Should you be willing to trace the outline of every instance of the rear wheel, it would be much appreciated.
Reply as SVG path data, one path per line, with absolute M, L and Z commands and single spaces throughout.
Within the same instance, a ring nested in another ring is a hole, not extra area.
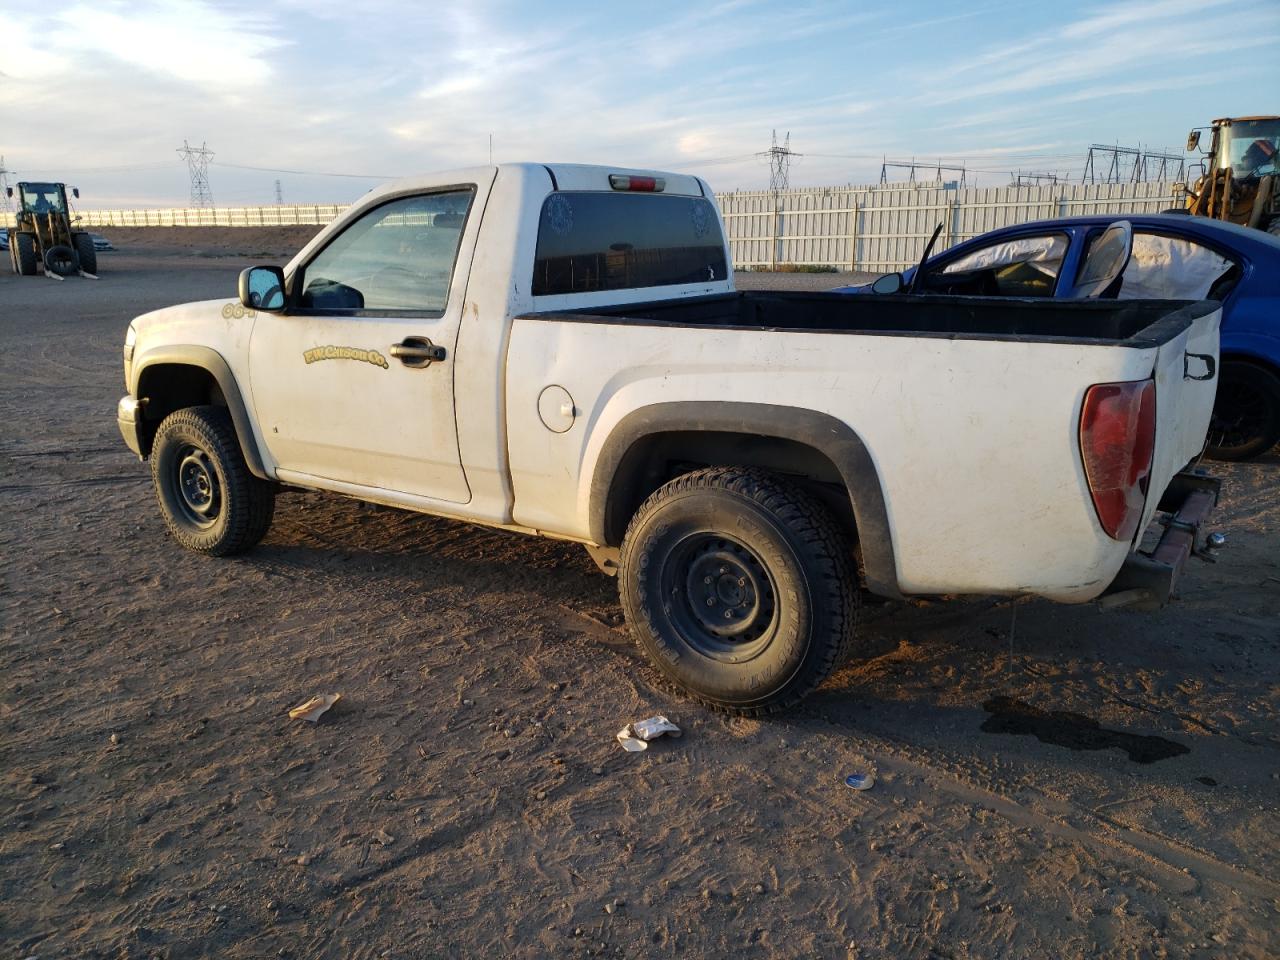
M 751 715 L 775 712 L 797 703 L 815 689 L 844 657 L 854 636 L 857 596 L 850 543 L 826 508 L 799 489 L 764 471 L 744 468 L 711 468 L 681 476 L 662 487 L 641 506 L 628 528 L 621 551 L 619 587 L 625 614 L 642 650 L 665 677 L 713 708 Z
M 49 248 L 46 252 L 44 258 L 44 264 L 46 271 L 63 276 L 70 275 L 76 271 L 78 261 L 75 252 L 70 246 L 59 244 Z
M 34 276 L 37 271 L 37 262 L 35 240 L 31 234 L 18 233 L 13 235 L 14 249 L 14 260 L 16 272 L 24 276 Z
M 96 249 L 91 236 L 86 233 L 75 234 L 75 251 L 79 259 L 80 269 L 86 272 L 96 274 L 97 270 L 96 257 Z
M 153 482 L 166 524 L 178 543 L 193 551 L 220 556 L 241 552 L 257 544 L 270 528 L 274 507 L 274 487 L 269 483 L 253 475 L 248 469 L 230 416 L 225 407 L 204 406 L 181 409 L 165 418 L 157 431 L 151 454 Z
M 1237 461 L 1252 459 L 1266 452 L 1280 440 L 1280 377 L 1262 367 L 1236 361 L 1226 361 L 1221 364 L 1219 386 L 1209 432 L 1208 455 L 1216 459 Z

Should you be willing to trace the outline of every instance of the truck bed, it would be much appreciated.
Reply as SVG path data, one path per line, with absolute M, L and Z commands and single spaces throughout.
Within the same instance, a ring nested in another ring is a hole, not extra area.
M 884 498 L 884 523 L 875 527 L 888 555 L 880 579 L 907 594 L 1034 594 L 1070 603 L 1090 599 L 1107 588 L 1133 544 L 1109 538 L 1100 525 L 1087 483 L 1079 438 L 1083 400 L 1091 385 L 1154 380 L 1156 399 L 1155 448 L 1141 528 L 1151 520 L 1166 485 L 1201 451 L 1213 402 L 1220 305 L 1206 301 L 1071 301 L 789 293 L 755 291 L 515 316 L 507 358 L 507 432 L 516 521 L 528 527 L 605 543 L 590 523 L 595 469 L 606 441 L 637 410 L 652 418 L 677 417 L 660 428 L 669 433 L 705 428 L 703 410 L 770 408 L 739 417 L 732 430 L 758 434 L 766 413 L 786 427 L 789 410 L 821 413 L 843 424 L 866 450 L 867 473 Z M 550 432 L 540 412 L 571 418 Z
M 1167 342 L 1216 305 L 1208 302 L 1131 300 L 1117 301 L 998 298 L 881 296 L 826 293 L 748 291 L 714 296 L 657 301 L 578 311 L 529 314 L 528 318 L 628 324 L 698 326 L 732 329 L 869 334 L 874 335 L 1092 343 L 1147 348 Z

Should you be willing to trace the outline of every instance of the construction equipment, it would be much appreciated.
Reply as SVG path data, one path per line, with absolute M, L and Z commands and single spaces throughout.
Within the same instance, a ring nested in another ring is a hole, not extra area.
M 1211 143 L 1203 165 L 1204 169 L 1193 187 L 1187 187 L 1187 211 L 1192 214 L 1210 217 L 1264 230 L 1280 237 L 1280 116 L 1253 116 L 1238 118 L 1222 118 L 1213 121 Z M 1190 131 L 1187 142 L 1188 153 L 1198 148 L 1203 127 Z
M 96 250 L 90 233 L 74 228 L 75 220 L 69 212 L 66 184 L 46 182 L 19 182 L 16 189 L 19 200 L 15 227 L 9 230 L 9 250 L 14 273 L 31 277 L 42 267 L 46 276 L 60 280 L 65 276 L 76 273 L 96 280 Z M 14 197 L 14 188 L 6 188 L 7 196 Z M 72 188 L 73 197 L 79 199 L 79 190 Z

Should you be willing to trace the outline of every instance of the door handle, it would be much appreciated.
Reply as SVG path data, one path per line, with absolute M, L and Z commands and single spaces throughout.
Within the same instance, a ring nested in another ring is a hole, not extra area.
M 403 342 L 390 346 L 390 354 L 407 366 L 418 367 L 428 366 L 433 362 L 445 361 L 448 353 L 443 346 L 435 345 L 428 338 L 408 337 Z

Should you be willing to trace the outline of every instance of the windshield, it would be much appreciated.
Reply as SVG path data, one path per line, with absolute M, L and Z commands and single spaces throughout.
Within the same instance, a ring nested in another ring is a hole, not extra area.
M 1222 166 L 1232 166 L 1234 179 L 1257 177 L 1280 171 L 1280 117 L 1265 120 L 1247 121 L 1234 121 L 1224 131 L 1227 147 Z
M 66 213 L 64 195 L 57 184 L 45 183 L 28 183 L 20 185 L 22 208 L 38 213 L 47 213 L 51 212 Z

